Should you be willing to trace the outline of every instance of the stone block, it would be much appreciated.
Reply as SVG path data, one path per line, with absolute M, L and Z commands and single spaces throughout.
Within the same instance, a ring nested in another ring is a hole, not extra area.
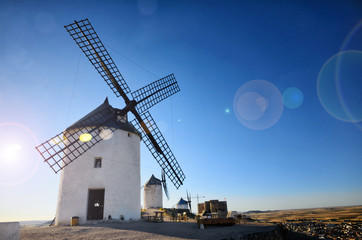
M 19 222 L 0 222 L 0 239 L 3 240 L 20 240 Z

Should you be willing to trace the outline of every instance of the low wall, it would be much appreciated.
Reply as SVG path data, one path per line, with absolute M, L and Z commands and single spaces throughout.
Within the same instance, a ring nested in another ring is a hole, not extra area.
M 3 240 L 20 240 L 19 223 L 20 222 L 0 222 L 0 239 Z

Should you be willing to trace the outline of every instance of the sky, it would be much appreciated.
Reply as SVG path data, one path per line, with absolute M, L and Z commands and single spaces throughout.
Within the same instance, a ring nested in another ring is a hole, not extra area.
M 173 207 L 181 197 L 186 198 L 186 190 L 192 194 L 192 206 L 195 213 L 198 193 L 200 202 L 213 199 L 226 200 L 230 211 L 267 210 L 362 205 L 362 66 L 362 5 L 360 1 L 166 1 L 159 0 L 119 1 L 18 1 L 0 0 L 0 221 L 47 220 L 54 218 L 60 177 L 52 171 L 37 152 L 35 146 L 53 137 L 97 107 L 108 97 L 111 105 L 117 108 L 125 107 L 123 100 L 116 97 L 89 62 L 63 27 L 76 20 L 89 19 L 132 91 L 136 90 L 173 72 L 182 91 L 149 109 L 186 175 L 185 183 L 178 190 L 168 181 L 170 200 L 164 199 L 164 207 Z M 141 184 L 145 183 L 153 173 L 158 178 L 162 172 L 143 143 L 141 143 Z

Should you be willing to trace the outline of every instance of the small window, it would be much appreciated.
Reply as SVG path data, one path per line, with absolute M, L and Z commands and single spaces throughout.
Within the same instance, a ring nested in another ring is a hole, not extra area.
M 95 161 L 94 168 L 101 168 L 102 166 L 102 158 L 95 158 Z

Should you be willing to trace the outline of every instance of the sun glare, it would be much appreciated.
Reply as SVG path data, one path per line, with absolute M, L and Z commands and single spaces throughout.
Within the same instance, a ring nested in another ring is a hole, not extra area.
M 1 160 L 6 162 L 10 162 L 15 160 L 18 158 L 20 150 L 22 149 L 22 146 L 18 144 L 13 144 L 11 145 L 6 145 L 0 148 L 0 152 Z
M 91 140 L 92 139 L 92 135 L 88 133 L 83 133 L 85 134 L 80 135 L 79 140 L 83 142 L 87 142 Z
M 26 181 L 32 177 L 38 168 L 41 158 L 38 157 L 36 149 L 33 147 L 38 145 L 37 139 L 33 132 L 27 127 L 19 123 L 13 122 L 6 122 L 4 123 L 0 123 L 0 133 L 1 131 L 0 140 L 0 185 L 17 185 Z

